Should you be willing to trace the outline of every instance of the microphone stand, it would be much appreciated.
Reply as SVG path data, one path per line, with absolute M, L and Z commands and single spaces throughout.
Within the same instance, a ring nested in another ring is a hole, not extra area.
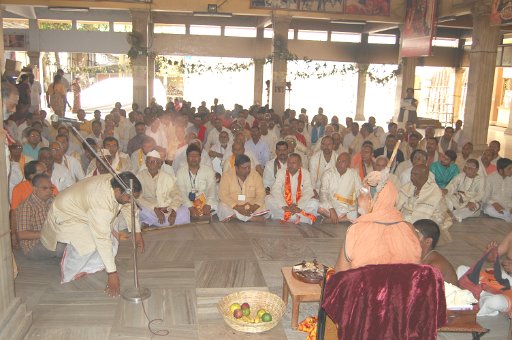
M 125 192 L 130 195 L 131 215 L 131 229 L 133 266 L 134 276 L 133 275 L 134 283 L 134 287 L 124 289 L 121 294 L 122 298 L 127 301 L 134 303 L 139 303 L 147 299 L 151 296 L 151 292 L 148 288 L 140 287 L 138 278 L 137 255 L 137 246 L 135 240 L 135 210 L 139 204 L 133 194 L 133 179 L 130 180 L 129 186 L 121 179 L 109 163 L 105 161 L 85 139 L 75 127 L 72 123 L 63 121 L 61 123 L 69 126 L 82 143 L 86 145 L 89 150 L 94 155 L 95 159 L 99 161 L 120 184 Z

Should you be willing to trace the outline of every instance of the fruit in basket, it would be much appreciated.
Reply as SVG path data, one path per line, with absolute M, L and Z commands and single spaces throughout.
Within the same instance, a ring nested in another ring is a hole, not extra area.
M 261 318 L 262 321 L 264 322 L 268 322 L 272 321 L 272 316 L 271 314 L 267 312 L 268 313 L 263 314 Z
M 241 309 L 241 305 L 237 303 L 233 303 L 233 305 L 232 303 L 230 307 L 230 311 L 232 314 L 235 310 L 240 309 Z
M 237 309 L 233 311 L 233 316 L 237 319 L 239 319 L 243 317 L 243 313 L 241 309 Z
M 244 316 L 250 316 L 251 313 L 250 308 L 242 308 L 242 312 Z
M 260 317 L 260 316 L 257 315 L 255 318 L 255 323 L 261 323 L 262 321 Z
M 242 318 L 242 322 L 243 321 L 247 323 L 255 323 L 255 319 L 251 318 L 253 317 L 247 316 L 244 315 Z
M 250 309 L 250 307 L 249 303 L 245 302 L 241 305 L 241 309 Z
M 264 309 L 259 309 L 257 313 L 257 315 L 260 319 L 263 315 L 264 314 L 268 312 Z

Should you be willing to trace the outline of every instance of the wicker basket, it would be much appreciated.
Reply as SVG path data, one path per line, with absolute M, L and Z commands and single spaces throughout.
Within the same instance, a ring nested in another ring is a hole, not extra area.
M 217 306 L 219 312 L 223 317 L 226 323 L 235 330 L 250 333 L 258 333 L 270 330 L 278 324 L 284 313 L 285 309 L 285 305 L 282 299 L 278 295 L 263 291 L 239 291 L 224 297 L 220 300 Z M 245 302 L 249 303 L 251 310 L 251 316 L 255 316 L 258 310 L 263 308 L 272 315 L 272 321 L 268 322 L 254 323 L 248 323 L 234 317 L 230 310 L 230 306 L 234 303 L 243 303 Z

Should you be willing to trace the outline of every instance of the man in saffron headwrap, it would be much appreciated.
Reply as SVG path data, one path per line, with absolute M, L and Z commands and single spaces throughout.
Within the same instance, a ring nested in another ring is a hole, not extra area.
M 301 223 L 313 224 L 316 220 L 318 204 L 318 200 L 313 198 L 314 194 L 310 174 L 307 170 L 302 167 L 302 163 L 300 155 L 293 153 L 288 156 L 287 167 L 278 171 L 275 182 L 271 189 L 271 194 L 266 197 L 266 206 L 270 211 L 273 219 L 278 219 L 284 222 Z
M 359 199 L 359 204 L 361 216 L 351 225 L 347 231 L 345 242 L 340 251 L 335 268 L 337 272 L 356 268 L 372 264 L 415 263 L 420 263 L 421 257 L 421 248 L 418 236 L 411 224 L 405 221 L 400 213 L 395 207 L 395 202 L 397 198 L 397 191 L 392 182 L 388 180 L 385 171 L 379 172 L 373 171 L 365 178 Z M 368 209 L 361 212 L 361 208 Z

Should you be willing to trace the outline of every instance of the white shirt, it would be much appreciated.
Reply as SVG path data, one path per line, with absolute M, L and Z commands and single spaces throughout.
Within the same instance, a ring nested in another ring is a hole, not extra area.
M 209 151 L 212 146 L 219 143 L 219 133 L 223 131 L 227 132 L 230 140 L 232 140 L 232 136 L 230 130 L 224 127 L 223 126 L 220 132 L 219 131 L 215 128 L 211 129 L 208 133 L 208 136 L 206 142 L 204 146 L 204 149 Z
M 54 162 L 54 167 L 52 172 L 51 181 L 57 188 L 59 192 L 60 192 L 69 187 L 75 183 L 73 176 L 69 170 L 65 167 L 59 164 L 55 163 Z
M 266 143 L 269 148 L 269 151 L 271 155 L 271 157 L 274 157 L 275 155 L 275 150 L 278 139 L 276 135 L 275 135 L 273 131 L 269 130 L 267 134 L 268 135 L 261 135 L 261 140 L 262 140 Z
M 222 164 L 225 155 L 231 147 L 231 144 L 229 143 L 224 147 L 219 143 L 217 143 L 212 146 L 211 145 L 210 151 L 213 151 L 223 155 L 221 156 L 223 157 L 209 157 L 211 158 L 212 166 L 215 172 L 221 174 L 223 173 Z
M 342 144 L 345 149 L 349 149 L 349 148 L 356 136 L 353 135 L 352 132 L 350 132 L 344 136 Z
M 189 193 L 194 192 L 196 198 L 203 193 L 206 198 L 206 204 L 215 209 L 218 203 L 215 174 L 212 168 L 208 166 L 201 165 L 196 175 L 190 174 L 188 164 L 186 164 L 177 171 L 176 175 L 177 185 L 181 193 L 183 204 L 187 207 L 192 207 L 192 203 L 189 198 Z
M 274 184 L 277 173 L 280 169 L 286 169 L 287 166 L 286 161 L 284 164 L 280 162 L 277 158 L 273 158 L 272 160 L 268 161 L 265 167 L 263 174 L 263 179 L 264 187 L 267 188 L 271 188 Z M 275 162 L 277 159 L 277 163 Z
M 75 182 L 83 179 L 85 176 L 84 172 L 80 163 L 77 159 L 68 155 L 64 155 L 63 160 L 61 165 L 65 166 L 69 171 L 73 177 Z
M 11 201 L 12 197 L 12 192 L 15 186 L 21 182 L 24 178 L 20 165 L 18 162 L 10 161 L 10 168 L 8 173 L 9 183 L 9 201 Z
M 290 179 L 292 198 L 292 203 L 296 203 L 300 209 L 304 210 L 308 202 L 313 196 L 314 194 L 309 172 L 305 168 L 301 168 L 302 172 L 301 191 L 301 197 L 297 203 L 296 196 L 298 185 L 299 170 L 294 175 L 290 174 Z M 279 208 L 287 205 L 284 195 L 285 193 L 286 169 L 284 168 L 277 173 L 275 182 L 271 189 L 271 193 L 272 197 L 276 199 L 277 202 L 279 202 Z
M 325 209 L 340 209 L 347 212 L 356 210 L 356 196 L 362 185 L 358 172 L 354 169 L 348 168 L 344 174 L 341 176 L 335 166 L 325 171 L 321 179 L 320 198 L 320 206 Z
M 176 151 L 172 165 L 174 172 L 177 173 L 181 167 L 187 164 L 186 150 L 188 147 L 188 145 L 185 145 Z M 207 166 L 211 168 L 213 167 L 212 162 L 210 157 L 205 150 L 202 150 L 201 155 L 201 160 L 200 165 L 203 166 L 203 165 Z
M 161 169 L 155 177 L 152 177 L 147 168 L 143 168 L 137 175 L 137 177 L 140 181 L 142 185 L 142 192 L 139 200 L 143 206 L 153 209 L 156 207 L 167 207 L 176 210 L 182 204 L 182 197 L 176 184 L 176 179 L 174 175 L 171 175 L 165 172 Z
M 321 183 L 321 179 L 324 172 L 331 167 L 334 167 L 336 162 L 336 153 L 333 151 L 330 159 L 328 163 L 325 158 L 322 150 L 318 150 L 311 158 L 309 164 L 309 171 L 311 174 L 311 181 L 314 187 L 317 191 L 320 189 Z
M 254 141 L 252 138 L 245 142 L 245 149 L 248 151 L 252 151 L 256 156 L 258 163 L 259 166 L 260 164 L 263 168 L 270 159 L 270 152 L 269 147 L 265 141 L 260 138 L 257 143 L 254 143 Z
M 151 127 L 147 127 L 146 130 L 146 135 L 153 138 L 155 141 L 157 146 L 164 147 L 162 148 L 167 148 L 168 144 L 167 138 L 164 129 L 162 128 L 162 124 L 158 127 L 157 131 L 153 132 L 151 129 Z
M 492 204 L 496 202 L 507 208 L 512 206 L 512 177 L 508 177 L 504 178 L 497 171 L 486 177 L 485 184 L 485 195 L 484 202 L 488 204 Z

